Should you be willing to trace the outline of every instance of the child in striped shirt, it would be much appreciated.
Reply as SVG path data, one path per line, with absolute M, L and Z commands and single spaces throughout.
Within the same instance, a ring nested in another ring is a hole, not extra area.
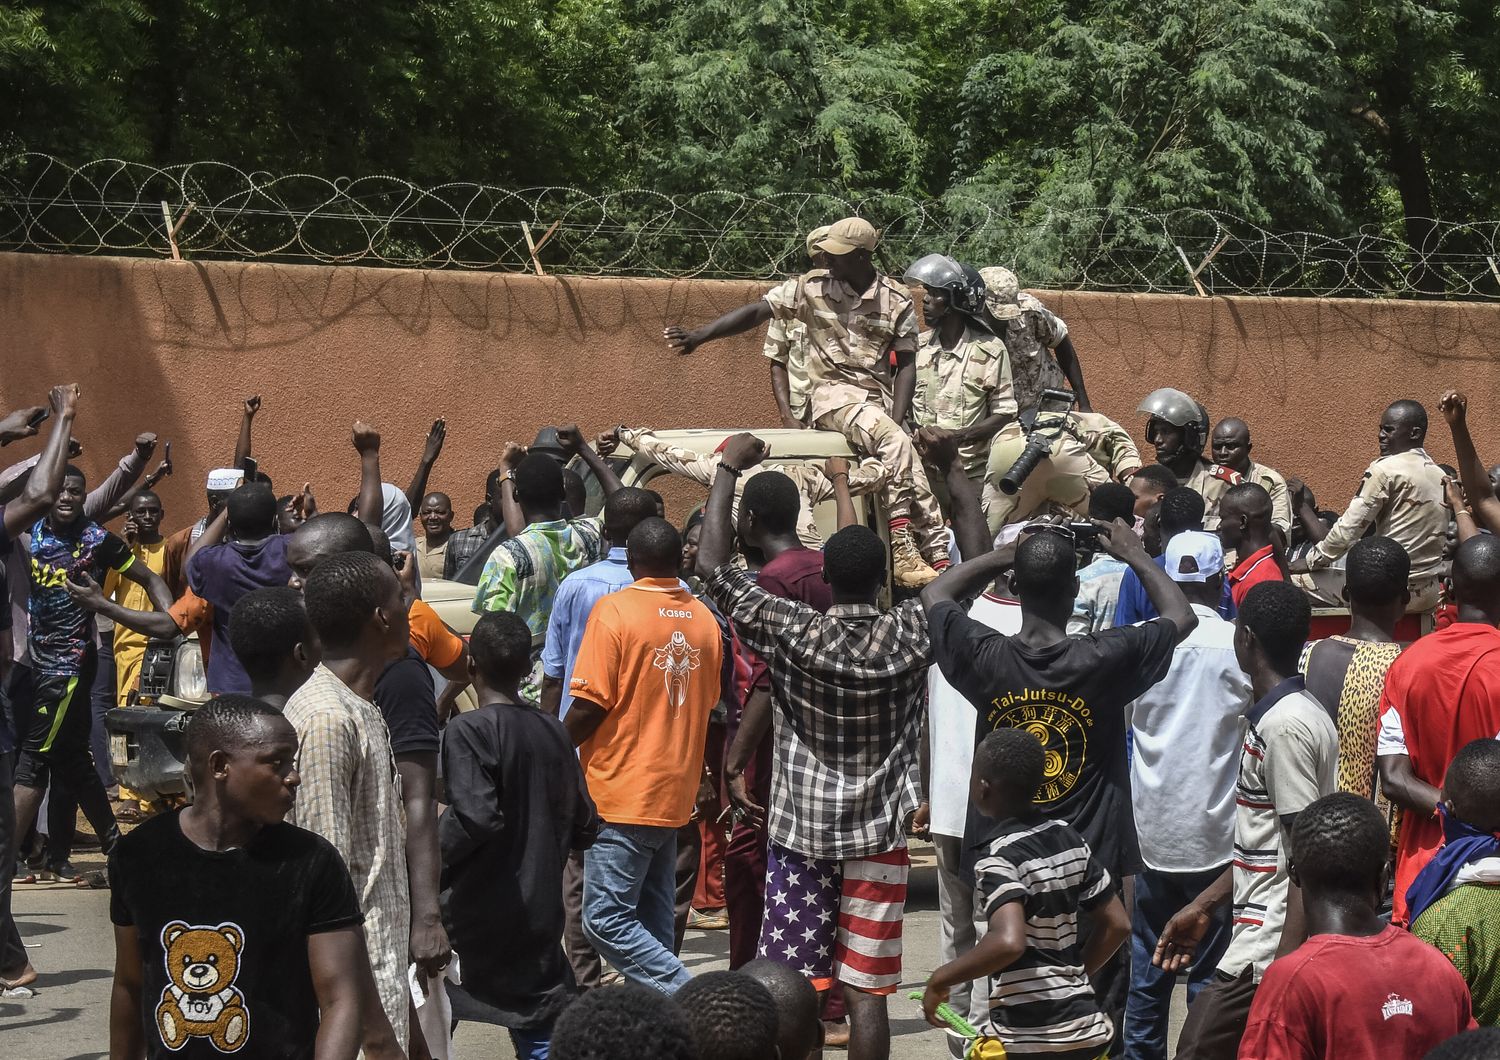
M 1043 781 L 1047 764 L 1041 742 L 1024 729 L 999 729 L 986 736 L 975 752 L 970 799 L 995 825 L 984 842 L 975 869 L 977 898 L 989 930 L 973 949 L 932 973 L 922 1002 L 929 1023 L 944 1026 L 936 1011 L 954 985 L 983 976 L 990 977 L 990 1009 L 975 1056 L 1045 1056 L 1050 1060 L 1096 1060 L 1105 1054 L 1115 1031 L 1091 989 L 1088 976 L 1105 963 L 1129 936 L 1129 920 L 1107 871 L 1095 860 L 1086 842 L 1065 822 L 1041 816 L 1032 800 Z M 1089 922 L 1080 933 L 1079 911 Z

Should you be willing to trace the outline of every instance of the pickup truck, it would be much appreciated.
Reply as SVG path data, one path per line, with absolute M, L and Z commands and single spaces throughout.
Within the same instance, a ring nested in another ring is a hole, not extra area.
M 181 799 L 188 794 L 183 733 L 192 710 L 209 699 L 199 639 L 195 635 L 168 641 L 153 641 L 148 647 L 136 706 L 108 710 L 104 721 L 109 734 L 112 771 L 117 781 L 146 797 Z M 670 513 L 686 513 L 706 499 L 706 487 L 681 475 L 668 482 L 659 481 L 669 473 L 655 461 L 623 444 L 610 456 L 610 464 L 625 486 L 658 488 L 666 495 Z M 832 456 L 854 457 L 845 439 L 835 432 L 780 429 L 754 431 L 771 446 L 771 464 L 821 464 Z M 423 580 L 422 596 L 453 631 L 466 638 L 478 617 L 471 611 L 480 570 L 477 565 L 459 572 L 456 580 Z M 709 456 L 735 431 L 721 428 L 653 431 L 656 440 L 700 456 Z M 884 537 L 887 532 L 886 510 L 880 494 L 855 498 L 861 518 Z M 603 509 L 603 488 L 585 464 L 575 459 L 571 464 L 584 479 L 587 491 L 586 513 L 596 515 Z M 837 529 L 835 505 L 831 501 L 818 505 L 813 518 L 825 539 Z M 459 699 L 460 710 L 475 707 L 471 691 Z

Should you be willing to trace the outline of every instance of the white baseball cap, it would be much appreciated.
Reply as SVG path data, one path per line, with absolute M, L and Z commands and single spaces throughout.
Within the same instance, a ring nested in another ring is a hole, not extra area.
M 1217 535 L 1201 531 L 1188 531 L 1177 534 L 1170 539 L 1165 549 L 1165 570 L 1174 581 L 1182 583 L 1202 583 L 1223 571 L 1224 567 L 1223 547 Z

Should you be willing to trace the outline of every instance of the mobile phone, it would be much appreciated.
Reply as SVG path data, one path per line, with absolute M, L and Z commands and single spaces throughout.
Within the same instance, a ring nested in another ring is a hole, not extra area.
M 256 481 L 258 477 L 258 461 L 253 457 L 246 457 L 240 462 L 239 467 L 244 473 L 244 483 L 250 483 Z
M 27 426 L 33 429 L 37 428 L 48 419 L 50 418 L 51 413 L 50 409 L 46 407 L 41 407 L 27 421 Z

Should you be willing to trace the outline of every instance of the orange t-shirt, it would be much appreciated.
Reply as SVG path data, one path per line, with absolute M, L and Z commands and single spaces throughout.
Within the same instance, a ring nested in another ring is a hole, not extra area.
M 707 604 L 698 600 L 675 579 L 646 578 L 600 599 L 590 614 L 569 685 L 574 696 L 597 704 L 607 712 L 603 722 L 578 749 L 588 788 L 601 817 L 609 823 L 679 827 L 689 821 L 700 782 L 708 715 L 720 697 L 721 640 L 719 627 Z
M 418 597 L 413 600 L 409 610 L 410 643 L 425 662 L 439 670 L 449 666 L 459 658 L 464 648 L 463 641 L 445 625 L 432 607 Z

